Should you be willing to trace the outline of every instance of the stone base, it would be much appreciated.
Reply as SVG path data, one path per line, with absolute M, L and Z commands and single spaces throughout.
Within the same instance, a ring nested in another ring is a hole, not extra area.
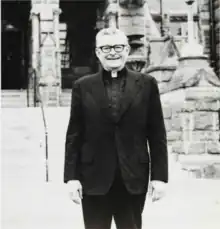
M 199 178 L 216 179 L 220 179 L 220 158 L 219 156 L 209 155 L 190 155 L 186 156 L 180 155 L 178 158 L 178 160 L 181 165 L 182 170 L 183 170 L 189 173 L 192 177 Z
M 60 86 L 42 86 L 44 87 L 39 87 L 40 98 L 39 98 L 44 107 L 56 107 L 60 105 Z
M 219 114 L 220 108 L 220 89 L 219 84 L 220 82 L 214 74 L 205 64 L 207 65 L 206 60 L 201 58 L 200 60 L 187 58 L 187 60 L 182 59 L 182 64 L 185 63 L 186 65 L 178 66 L 176 73 L 172 78 L 176 79 L 170 83 L 172 84 L 183 85 L 180 87 L 171 87 L 176 89 L 160 96 L 163 105 L 163 109 L 168 143 L 170 147 L 170 155 L 173 155 L 177 157 L 176 163 L 179 164 L 180 170 L 193 177 L 198 178 L 207 178 L 220 179 L 220 173 L 220 118 Z M 163 75 L 157 75 L 158 78 L 163 78 Z M 201 70 L 201 66 L 206 68 L 202 69 Z

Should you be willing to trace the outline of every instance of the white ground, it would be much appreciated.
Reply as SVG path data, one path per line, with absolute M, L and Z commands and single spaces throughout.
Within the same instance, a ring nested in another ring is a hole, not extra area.
M 81 206 L 73 204 L 68 198 L 67 192 L 62 181 L 63 177 L 64 143 L 65 134 L 69 115 L 69 108 L 48 108 L 46 111 L 49 129 L 49 176 L 50 182 L 45 182 L 45 163 L 44 132 L 41 112 L 39 108 L 21 109 L 23 108 L 11 109 L 2 109 L 1 115 L 2 127 L 1 181 L 2 185 L 1 191 L 2 203 L 2 229 L 59 229 L 63 228 L 68 229 L 83 229 L 82 215 Z M 147 198 L 146 206 L 143 214 L 143 229 L 159 229 L 163 228 L 174 229 L 215 229 L 220 228 L 220 180 L 197 180 L 184 176 L 179 172 L 178 167 L 171 163 L 171 180 L 167 188 L 167 194 L 164 199 L 154 204 Z

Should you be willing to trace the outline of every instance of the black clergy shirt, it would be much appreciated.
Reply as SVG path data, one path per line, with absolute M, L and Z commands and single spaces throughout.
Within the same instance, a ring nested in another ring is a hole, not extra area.
M 111 72 L 110 72 L 103 70 L 103 79 L 105 87 L 106 92 L 108 97 L 109 103 L 109 107 L 111 108 L 112 116 L 116 118 L 120 109 L 120 100 L 123 92 L 124 92 L 126 81 L 126 70 L 125 68 L 120 71 L 117 72 L 118 76 L 114 78 L 111 76 Z
M 118 115 L 118 113 L 120 109 L 120 101 L 122 94 L 124 91 L 126 83 L 126 68 L 125 68 L 118 72 L 117 71 L 118 76 L 114 78 L 111 76 L 111 72 L 110 72 L 103 70 L 103 80 L 105 87 L 106 92 L 108 97 L 109 105 L 111 112 L 111 114 L 115 119 Z M 115 182 L 121 182 L 121 174 L 118 161 L 118 157 L 117 159 L 117 164 L 115 172 Z

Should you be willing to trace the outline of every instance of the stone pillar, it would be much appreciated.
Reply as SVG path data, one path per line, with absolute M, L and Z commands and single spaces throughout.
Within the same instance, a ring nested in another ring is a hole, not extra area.
M 189 43 L 193 43 L 194 41 L 194 27 L 193 12 L 193 6 L 194 0 L 186 0 L 186 2 L 188 6 L 188 13 L 187 11 L 188 18 L 187 16 L 188 24 L 187 22 L 188 26 L 188 41 Z
M 39 15 L 40 13 L 38 8 L 36 7 L 32 7 L 31 11 L 32 29 L 32 68 L 34 69 L 38 69 L 39 65 L 39 58 L 40 42 L 39 37 L 40 39 L 40 34 L 39 25 L 40 27 Z
M 200 13 L 199 18 L 201 26 L 202 40 L 203 40 L 204 54 L 208 56 L 210 56 L 210 21 L 210 12 L 209 1 L 211 0 L 199 0 L 199 11 Z
M 199 56 L 203 55 L 203 53 L 204 49 L 202 45 L 198 43 L 197 39 L 195 39 L 194 32 L 193 14 L 193 4 L 195 0 L 186 0 L 186 2 L 188 6 L 188 40 L 186 44 L 183 47 L 181 51 L 181 56 L 186 56 L 184 57 L 193 56 Z
M 44 106 L 59 106 L 59 101 L 61 84 L 60 61 L 59 38 L 59 12 L 60 14 L 59 5 L 59 0 L 33 0 L 32 5 L 38 8 L 40 13 L 40 70 L 38 75 L 39 79 L 38 84 L 38 89 L 40 98 Z
M 173 75 L 172 80 L 168 86 L 169 92 L 161 96 L 163 107 L 169 146 L 171 155 L 174 155 L 180 164 L 182 169 L 194 177 L 201 178 L 220 178 L 220 115 L 220 81 L 208 64 L 207 57 L 203 56 L 189 56 L 179 58 L 179 65 Z
M 34 103 L 34 107 L 35 106 L 39 105 L 37 104 L 39 100 L 38 95 L 38 83 L 40 79 L 40 10 L 39 5 L 32 3 L 31 13 L 32 29 L 31 28 L 32 34 L 32 41 L 31 48 L 32 52 L 31 65 L 32 66 L 31 75 L 29 79 L 29 83 L 28 87 L 33 90 L 33 95 L 32 93 Z
M 146 25 L 145 4 L 148 4 L 144 1 L 146 0 L 119 0 L 118 26 L 122 31 L 124 31 L 127 36 L 129 40 L 129 43 L 131 47 L 131 51 L 129 56 L 127 62 L 128 67 L 136 71 L 142 71 L 142 70 L 145 65 L 147 60 L 146 37 Z
M 170 28 L 170 15 L 168 14 L 164 14 L 163 17 L 163 34 L 164 36 L 168 36 L 171 35 Z
M 56 71 L 55 71 L 57 82 L 59 85 L 59 87 L 57 87 L 56 100 L 58 104 L 59 104 L 61 92 L 62 85 L 61 84 L 61 58 L 60 41 L 60 33 L 59 24 L 60 26 L 59 20 L 59 16 L 61 12 L 61 9 L 59 8 L 55 8 L 54 10 L 53 8 L 54 24 L 54 30 L 55 44 L 56 48 L 55 55 L 55 65 Z
M 108 27 L 116 28 L 118 27 L 117 24 L 118 7 L 118 5 L 117 0 L 108 0 L 107 3 L 108 5 L 105 13 L 106 15 L 106 16 Z

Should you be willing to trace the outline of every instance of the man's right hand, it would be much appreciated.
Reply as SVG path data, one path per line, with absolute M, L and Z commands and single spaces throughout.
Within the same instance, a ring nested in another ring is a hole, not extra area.
M 83 199 L 82 191 L 82 187 L 81 183 L 77 180 L 71 180 L 67 182 L 67 186 L 70 198 L 74 203 L 79 204 L 80 204 L 82 197 Z

